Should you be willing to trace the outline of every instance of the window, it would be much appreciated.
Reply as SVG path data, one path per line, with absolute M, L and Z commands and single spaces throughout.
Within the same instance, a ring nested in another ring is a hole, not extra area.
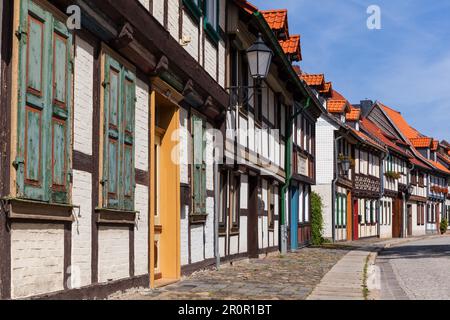
M 134 210 L 135 169 L 134 158 L 134 124 L 135 102 L 135 75 L 119 62 L 107 54 L 105 57 L 104 88 L 104 117 L 103 176 L 102 182 L 103 188 L 103 207 L 112 209 L 127 210 Z
M 205 0 L 205 13 L 204 20 L 205 30 L 208 35 L 213 41 L 217 43 L 219 40 L 218 28 L 219 20 L 219 11 L 218 0 Z
M 206 140 L 203 138 L 206 130 L 206 122 L 196 114 L 192 115 L 193 149 L 194 152 L 193 157 L 194 159 L 192 168 L 193 172 L 193 208 L 192 213 L 195 215 L 206 215 L 206 163 L 205 158 Z
M 217 31 L 218 25 L 218 0 L 206 0 L 205 3 L 205 9 L 206 7 L 205 13 L 205 17 L 206 23 L 210 24 L 212 28 L 216 31 Z M 193 0 L 196 1 L 198 0 Z
M 231 204 L 230 202 L 231 214 L 231 232 L 235 232 L 239 231 L 239 222 L 240 200 L 240 176 L 232 176 L 232 181 L 230 193 L 230 198 Z
M 18 144 L 17 157 L 14 162 L 17 172 L 17 179 L 18 197 L 44 202 L 66 204 L 70 202 L 69 196 L 71 167 L 70 162 L 72 107 L 71 103 L 72 73 L 72 36 L 64 23 L 56 19 L 53 15 L 30 0 L 25 0 L 20 2 L 22 15 L 20 28 L 22 32 L 19 47 L 19 80 L 18 129 Z
M 188 11 L 193 17 L 197 21 L 199 21 L 200 18 L 202 13 L 199 4 L 199 0 L 183 0 L 183 3 L 185 7 L 186 7 Z
M 347 198 L 345 194 L 343 194 L 339 193 L 336 198 L 336 228 L 340 229 L 345 228 L 347 223 L 346 218 L 347 220 L 346 212 L 347 202 Z
M 220 177 L 220 187 L 221 185 L 220 194 L 220 205 L 219 224 L 219 232 L 224 233 L 226 229 L 227 204 L 228 202 L 228 173 L 226 170 L 225 172 L 221 172 Z
M 423 204 L 418 204 L 417 207 L 417 224 L 418 226 L 422 226 L 425 225 L 425 215 L 424 213 L 425 209 L 425 205 Z
M 275 194 L 277 189 L 275 186 L 271 185 L 269 187 L 269 205 L 268 222 L 269 228 L 270 230 L 274 230 L 275 224 Z

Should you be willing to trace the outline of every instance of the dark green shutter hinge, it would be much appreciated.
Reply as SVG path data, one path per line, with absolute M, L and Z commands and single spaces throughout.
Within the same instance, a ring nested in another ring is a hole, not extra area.
M 69 181 L 70 184 L 74 183 L 73 182 L 73 173 L 71 169 L 68 173 Z
M 100 183 L 101 185 L 105 185 L 108 181 L 109 180 L 105 178 L 101 180 Z
M 106 88 L 110 83 L 106 81 L 103 81 L 102 84 L 103 88 Z
M 19 26 L 18 30 L 16 30 L 15 34 L 18 39 L 21 40 L 22 40 L 22 36 L 24 35 L 26 36 L 28 35 L 27 31 L 23 30 L 21 26 Z
M 18 170 L 19 166 L 21 166 L 25 164 L 25 162 L 23 158 L 21 157 L 16 157 L 16 159 L 12 162 L 14 163 L 12 163 L 15 169 Z

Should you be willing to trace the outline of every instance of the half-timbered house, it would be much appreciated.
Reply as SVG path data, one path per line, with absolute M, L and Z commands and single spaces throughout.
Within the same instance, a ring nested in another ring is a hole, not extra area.
M 3 0 L 2 39 L 2 95 L 1 214 L 0 289 L 2 298 L 21 298 L 33 296 L 64 297 L 104 297 L 116 290 L 139 286 L 154 286 L 179 279 L 186 266 L 214 257 L 213 241 L 214 200 L 211 192 L 213 171 L 206 158 L 212 156 L 211 137 L 205 130 L 216 126 L 224 116 L 229 99 L 225 89 L 225 45 L 221 35 L 225 25 L 225 1 L 204 1 L 201 5 L 195 1 L 81 1 Z M 69 29 L 67 12 L 76 12 L 80 12 L 81 29 Z M 193 166 L 193 150 L 208 150 Z

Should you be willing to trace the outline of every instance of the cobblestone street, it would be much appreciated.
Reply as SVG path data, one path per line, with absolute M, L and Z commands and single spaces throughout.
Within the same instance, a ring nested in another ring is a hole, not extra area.
M 377 265 L 380 269 L 381 273 L 381 299 L 388 300 L 435 300 L 450 299 L 450 235 L 441 237 L 421 240 L 397 246 L 384 250 L 379 256 L 377 260 Z
M 112 296 L 111 299 L 138 300 L 194 300 L 199 299 L 203 300 L 238 299 L 244 299 L 255 300 L 259 299 L 282 300 L 302 300 L 306 299 L 323 277 L 349 250 L 343 249 L 307 248 L 294 253 L 290 253 L 285 256 L 273 256 L 258 260 L 252 260 L 248 262 L 241 262 L 234 265 L 225 267 L 219 270 L 207 270 L 198 272 L 178 283 L 154 290 L 143 290 Z

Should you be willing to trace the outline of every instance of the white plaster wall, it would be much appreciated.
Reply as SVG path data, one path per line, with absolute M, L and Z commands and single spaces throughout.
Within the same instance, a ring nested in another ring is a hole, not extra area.
M 93 47 L 79 37 L 76 37 L 76 51 L 74 65 L 74 134 L 74 149 L 88 155 L 92 155 L 93 109 Z
M 197 61 L 200 61 L 199 44 L 200 39 L 199 36 L 199 29 L 198 25 L 190 16 L 185 10 L 183 13 L 183 26 L 182 35 L 186 38 L 190 38 L 190 42 L 184 46 L 185 50 Z
M 217 75 L 217 51 L 216 47 L 212 44 L 210 40 L 207 38 L 205 42 L 205 46 L 204 51 L 205 49 L 204 69 L 210 74 L 213 79 L 218 80 Z
M 191 263 L 194 263 L 199 262 L 204 260 L 204 253 L 203 236 L 203 232 L 204 226 L 202 225 L 192 225 L 190 230 L 191 236 Z
M 322 199 L 323 205 L 323 209 L 324 231 L 324 237 L 330 239 L 332 238 L 332 188 L 331 184 L 323 184 L 312 186 L 312 190 L 320 195 Z
M 98 242 L 98 258 L 99 282 L 107 282 L 112 280 L 116 280 L 129 277 L 129 227 L 112 227 L 100 226 L 98 234 L 99 237 Z
M 164 25 L 164 0 L 154 0 L 153 3 L 153 14 L 155 18 L 159 21 L 161 25 Z
M 240 237 L 239 246 L 239 251 L 240 253 L 244 253 L 248 251 L 248 244 L 247 246 L 248 240 L 248 217 L 246 216 L 241 216 L 240 219 L 240 229 L 239 233 Z
M 331 123 L 322 116 L 317 120 L 316 131 L 316 148 L 317 184 L 330 184 L 334 177 L 334 132 L 335 128 Z
M 149 271 L 148 266 L 149 259 L 148 258 L 149 229 L 148 226 L 149 223 L 148 216 L 149 209 L 148 204 L 149 198 L 148 200 L 149 188 L 138 184 L 136 187 L 135 200 L 135 208 L 139 213 L 139 217 L 135 231 L 135 240 L 134 244 L 135 256 L 135 275 L 141 275 L 148 274 Z
M 148 11 L 150 6 L 149 4 L 149 0 L 139 0 L 140 4 L 141 3 Z
M 135 117 L 135 167 L 141 170 L 148 171 L 149 169 L 149 86 L 142 81 L 138 79 L 136 82 L 136 94 Z
M 72 280 L 72 288 L 79 286 L 88 286 L 91 282 L 91 263 L 92 219 L 92 201 L 91 197 L 92 183 L 92 174 L 81 171 L 75 170 L 73 172 L 73 203 L 80 206 L 80 208 L 74 210 L 77 218 L 72 227 L 72 263 L 71 274 L 75 276 Z
M 64 256 L 64 225 L 48 224 L 13 223 L 11 227 L 11 274 L 12 298 L 23 298 L 36 295 L 63 290 Z
M 178 36 L 179 38 L 179 7 L 180 1 L 178 0 L 168 0 L 168 30 L 172 37 L 177 41 L 179 41 Z
M 239 241 L 238 236 L 230 236 L 230 251 L 229 249 L 230 255 L 231 255 L 239 253 Z

